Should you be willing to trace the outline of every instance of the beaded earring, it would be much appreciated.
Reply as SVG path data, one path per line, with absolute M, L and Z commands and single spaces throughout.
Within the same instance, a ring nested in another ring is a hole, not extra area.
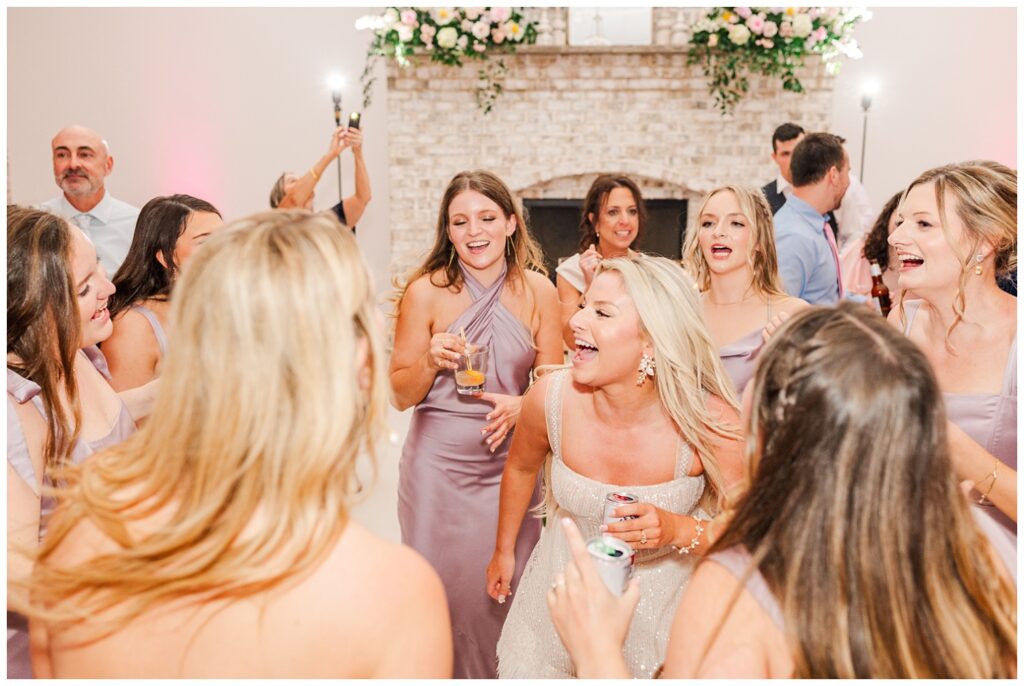
M 644 353 L 640 362 L 636 384 L 638 386 L 643 386 L 648 376 L 653 378 L 655 374 L 655 363 L 653 358 Z
M 974 271 L 976 275 L 981 276 L 983 272 L 982 263 L 983 257 L 980 253 L 976 255 L 976 265 Z

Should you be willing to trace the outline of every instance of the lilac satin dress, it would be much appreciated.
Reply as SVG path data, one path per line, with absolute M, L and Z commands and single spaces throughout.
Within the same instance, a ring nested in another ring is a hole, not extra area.
M 454 678 L 496 678 L 496 646 L 510 603 L 499 605 L 486 594 L 486 567 L 493 553 L 497 529 L 500 482 L 512 434 L 491 454 L 481 432 L 494 405 L 474 397 L 458 395 L 453 372 L 439 371 L 427 395 L 414 409 L 399 467 L 398 512 L 403 542 L 421 553 L 440 575 L 446 591 L 453 630 Z M 526 390 L 536 354 L 530 331 L 499 302 L 506 272 L 486 289 L 463 268 L 464 285 L 474 302 L 447 329 L 456 334 L 464 327 L 468 341 L 489 346 L 485 392 L 519 396 Z M 516 569 L 512 584 L 513 593 L 540 532 L 538 519 L 525 516 L 516 542 Z M 531 507 L 539 502 L 536 490 Z
M 42 416 L 46 416 L 39 385 L 7 368 L 7 460 L 13 470 L 37 495 L 41 493 L 23 430 L 13 405 L 31 402 Z M 7 678 L 32 678 L 30 659 L 27 620 L 21 615 L 8 610 L 7 617 Z M 123 441 L 135 431 L 136 427 L 123 402 L 119 414 L 107 435 L 90 443 L 80 437 L 72 448 L 71 461 L 76 464 L 85 460 L 89 455 Z M 43 539 L 46 529 L 46 522 L 56 504 L 54 498 L 48 495 L 42 495 L 40 501 L 40 516 L 39 539 Z M 105 359 L 97 347 L 92 346 L 82 351 L 97 370 L 109 380 L 110 376 Z M 52 481 L 44 475 L 43 486 L 53 486 Z
M 737 394 L 741 395 L 746 385 L 754 375 L 756 368 L 756 358 L 764 343 L 762 336 L 764 328 L 760 328 L 738 340 L 721 348 L 719 354 L 725 371 L 732 381 Z
M 719 351 L 719 356 L 726 372 L 732 381 L 738 397 L 742 395 L 744 388 L 754 375 L 756 368 L 756 358 L 764 344 L 763 335 L 764 327 L 760 327 L 730 344 L 722 347 Z M 772 320 L 773 311 L 771 299 L 769 296 L 766 311 L 766 323 Z
M 1017 470 L 1017 417 L 1016 336 L 1014 338 L 1004 372 L 1002 388 L 999 394 L 976 393 L 972 394 L 943 393 L 948 418 L 978 444 L 1008 467 Z M 1015 522 L 990 504 L 983 507 L 984 511 L 1015 536 L 1017 529 Z M 905 303 L 906 321 L 905 333 L 909 333 L 921 301 Z

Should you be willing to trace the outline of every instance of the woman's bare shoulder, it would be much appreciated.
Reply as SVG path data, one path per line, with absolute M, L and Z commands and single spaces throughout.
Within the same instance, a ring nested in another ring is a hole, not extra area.
M 784 312 L 791 315 L 796 313 L 810 306 L 807 302 L 799 298 L 791 296 L 785 296 L 773 303 L 773 308 L 775 312 Z

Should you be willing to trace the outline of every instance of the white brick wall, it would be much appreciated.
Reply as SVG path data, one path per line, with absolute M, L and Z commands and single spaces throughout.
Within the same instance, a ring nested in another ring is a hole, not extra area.
M 771 132 L 783 121 L 796 121 L 811 131 L 829 128 L 833 81 L 817 59 L 800 74 L 806 94 L 785 93 L 778 82 L 759 77 L 751 80 L 750 92 L 729 117 L 720 116 L 699 69 L 687 67 L 685 52 L 677 47 L 600 48 L 527 46 L 503 58 L 509 69 L 503 92 L 491 113 L 484 115 L 475 104 L 478 63 L 456 69 L 429 63 L 426 57 L 417 57 L 419 65 L 404 69 L 392 64 L 388 66 L 390 207 L 392 231 L 392 274 L 411 268 L 432 244 L 439 202 L 449 179 L 461 170 L 483 168 L 498 174 L 519 197 L 583 197 L 592 179 L 601 172 L 622 172 L 634 177 L 649 198 L 683 197 L 694 201 L 709 189 L 728 182 L 761 186 L 777 173 L 769 157 Z

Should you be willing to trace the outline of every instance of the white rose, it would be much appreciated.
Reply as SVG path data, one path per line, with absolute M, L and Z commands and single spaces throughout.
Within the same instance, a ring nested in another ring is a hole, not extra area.
M 734 24 L 729 28 L 728 35 L 730 42 L 739 45 L 746 44 L 752 34 L 745 24 Z
M 465 8 L 464 13 L 467 18 L 474 21 L 480 16 L 483 10 L 480 8 Z
M 459 37 L 457 41 L 457 45 L 459 49 L 464 51 L 468 44 L 468 36 L 464 34 Z
M 708 38 L 708 44 L 711 48 L 717 46 L 718 40 L 718 33 L 711 33 Z
M 442 26 L 446 25 L 452 21 L 454 17 L 454 14 L 452 8 L 446 7 L 442 7 L 438 8 L 431 9 L 431 14 L 436 24 Z
M 468 19 L 464 19 L 460 24 L 460 29 L 461 27 L 462 32 L 470 32 L 473 26 L 473 22 Z
M 397 11 L 393 8 L 389 8 L 384 14 L 384 21 L 386 26 L 391 26 L 399 21 L 399 15 Z
M 799 14 L 793 18 L 793 29 L 795 37 L 805 37 L 809 35 L 813 29 L 812 19 L 806 14 Z
M 458 38 L 458 31 L 453 27 L 447 26 L 439 30 L 436 37 L 437 46 L 446 49 L 451 49 L 456 45 Z
M 402 42 L 408 42 L 412 40 L 414 33 L 414 29 L 413 27 L 403 23 L 398 25 L 397 29 L 399 40 Z

